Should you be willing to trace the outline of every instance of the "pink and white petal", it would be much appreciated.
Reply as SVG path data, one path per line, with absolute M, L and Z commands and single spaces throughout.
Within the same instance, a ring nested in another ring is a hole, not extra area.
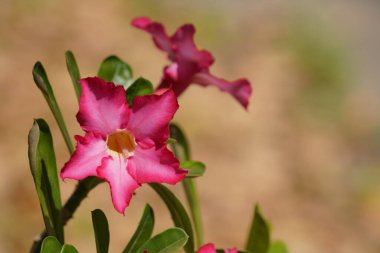
M 118 212 L 124 214 L 124 209 L 128 206 L 131 199 L 135 190 L 140 186 L 130 175 L 127 170 L 128 159 L 108 156 L 102 160 L 102 164 L 97 170 L 99 177 L 107 181 L 110 185 L 112 201 L 115 208 Z
M 116 86 L 112 83 L 108 83 L 101 79 L 96 77 L 81 79 L 80 83 L 82 87 L 82 91 L 80 99 L 80 108 L 77 115 L 77 119 L 83 130 L 100 133 L 104 136 L 117 130 L 118 129 L 123 129 L 127 124 L 131 110 L 130 110 L 126 101 L 126 97 L 125 92 L 122 86 Z
M 183 179 L 186 175 L 187 171 L 180 168 L 178 160 L 175 157 L 172 152 L 171 152 L 164 146 L 158 149 L 156 147 L 152 147 L 145 149 L 137 145 L 133 157 L 131 157 L 128 166 L 128 170 L 131 176 L 134 177 L 137 182 L 141 184 L 144 183 L 160 183 L 175 184 Z
M 221 90 L 230 93 L 241 105 L 247 109 L 252 90 L 250 83 L 247 79 L 241 79 L 234 81 L 230 82 L 223 79 L 218 78 L 206 72 L 202 72 L 196 74 L 193 79 L 193 82 L 199 84 L 203 86 L 208 86 L 212 85 L 216 86 Z
M 216 250 L 214 244 L 210 243 L 209 243 L 207 244 L 206 244 L 202 246 L 198 249 L 197 253 L 216 253 Z
M 168 137 L 168 133 L 167 129 L 170 121 L 173 117 L 179 106 L 175 94 L 170 89 L 161 95 L 155 95 L 139 96 L 134 99 L 132 106 L 132 113 L 131 113 L 127 128 L 135 137 L 137 142 L 147 138 L 151 139 L 157 143 L 163 143 Z
M 97 176 L 97 167 L 101 165 L 102 158 L 107 156 L 107 147 L 106 142 L 101 135 L 90 132 L 83 137 L 81 136 L 76 136 L 77 144 L 76 148 L 70 159 L 64 166 L 61 171 L 60 175 L 62 179 L 68 178 L 77 180 L 81 180 L 89 176 Z
M 133 20 L 131 24 L 136 27 L 145 31 L 151 34 L 154 42 L 157 47 L 162 50 L 170 54 L 172 51 L 172 46 L 169 38 L 167 34 L 166 33 L 164 26 L 160 23 L 151 21 L 152 20 L 146 17 L 138 17 Z
M 238 253 L 238 252 L 237 248 L 233 248 L 231 249 L 224 249 L 224 252 L 227 253 Z

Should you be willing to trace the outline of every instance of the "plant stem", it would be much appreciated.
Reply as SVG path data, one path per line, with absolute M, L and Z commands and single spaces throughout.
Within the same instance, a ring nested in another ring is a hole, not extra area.
M 183 187 L 185 192 L 186 198 L 189 205 L 192 219 L 194 224 L 194 228 L 196 236 L 197 248 L 199 248 L 203 243 L 203 231 L 201 215 L 200 208 L 200 204 L 199 197 L 195 182 L 192 178 L 185 178 L 182 182 Z
M 199 196 L 194 179 L 190 178 L 185 178 L 182 182 L 183 187 L 185 192 L 186 200 L 190 209 L 191 216 L 194 226 L 195 233 L 196 237 L 196 244 L 198 248 L 203 244 L 203 229 L 201 213 L 200 206 Z M 174 154 L 180 162 L 183 162 L 191 160 L 190 154 L 190 150 L 187 139 L 184 133 L 181 128 L 177 125 L 172 123 L 170 127 L 170 131 L 171 137 L 177 140 L 177 143 L 170 144 Z
M 73 215 L 81 203 L 87 196 L 90 191 L 103 181 L 95 177 L 90 177 L 81 181 L 77 184 L 76 188 L 69 198 L 66 202 L 62 209 L 62 224 L 65 225 L 73 216 Z M 45 237 L 49 236 L 48 235 L 45 229 L 34 241 L 31 248 L 30 253 L 39 253 L 41 248 L 42 243 Z

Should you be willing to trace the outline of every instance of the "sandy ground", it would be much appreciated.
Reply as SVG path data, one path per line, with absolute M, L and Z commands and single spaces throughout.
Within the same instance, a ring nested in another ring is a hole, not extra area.
M 143 76 L 157 83 L 166 60 L 164 55 L 155 49 L 148 35 L 130 27 L 129 23 L 135 16 L 143 14 L 167 23 L 170 31 L 184 22 L 193 22 L 198 28 L 196 40 L 200 47 L 212 50 L 217 60 L 211 71 L 230 80 L 244 76 L 251 80 L 254 90 L 249 110 L 245 111 L 229 96 L 211 88 L 191 87 L 180 99 L 181 108 L 174 119 L 185 128 L 192 145 L 193 158 L 207 163 L 207 173 L 197 180 L 201 198 L 206 240 L 215 243 L 220 247 L 243 247 L 255 203 L 259 203 L 272 225 L 273 238 L 285 241 L 292 253 L 334 252 L 339 253 L 363 252 L 375 253 L 380 251 L 380 165 L 379 154 L 378 80 L 377 65 L 379 39 L 372 26 L 379 22 L 379 4 L 374 1 L 353 2 L 349 1 L 300 3 L 296 1 L 285 2 L 241 1 L 200 1 L 189 4 L 181 1 L 47 1 L 0 0 L 0 202 L 0 252 L 27 252 L 32 239 L 44 227 L 27 161 L 27 135 L 34 118 L 45 118 L 51 126 L 59 169 L 70 158 L 56 125 L 42 96 L 34 85 L 31 74 L 32 65 L 38 60 L 42 61 L 48 73 L 71 134 L 82 134 L 75 118 L 78 107 L 64 61 L 64 52 L 69 49 L 75 52 L 83 77 L 94 76 L 100 62 L 108 55 L 115 54 L 131 64 L 136 77 Z M 156 233 L 172 225 L 165 206 L 146 185 L 139 189 L 125 215 L 121 216 L 113 209 L 107 185 L 102 185 L 93 191 L 67 227 L 66 233 L 67 241 L 75 246 L 83 253 L 95 251 L 90 212 L 97 207 L 103 209 L 109 218 L 111 233 L 111 252 L 120 252 L 133 232 L 146 202 L 153 205 L 157 218 Z M 332 94 L 329 89 L 322 97 L 309 92 L 307 87 L 321 83 L 304 68 L 313 57 L 305 54 L 306 60 L 302 61 L 290 38 L 296 22 L 313 22 L 327 32 L 326 40 L 341 47 L 352 67 L 343 68 L 345 96 L 340 99 L 322 100 Z M 321 117 L 316 109 L 301 101 L 313 99 L 325 106 L 325 111 L 335 112 L 333 119 Z M 63 199 L 67 198 L 75 185 L 74 181 L 61 182 Z M 182 188 L 178 186 L 174 188 L 182 198 Z

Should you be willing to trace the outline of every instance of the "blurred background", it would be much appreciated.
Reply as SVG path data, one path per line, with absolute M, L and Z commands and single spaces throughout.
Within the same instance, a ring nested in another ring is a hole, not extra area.
M 321 1 L 203 0 L 184 1 L 152 0 L 129 1 L 123 0 L 96 1 L 54 0 L 0 0 L 0 227 L 0 252 L 28 252 L 32 240 L 44 227 L 27 159 L 27 135 L 34 118 L 42 117 L 47 120 L 53 132 L 58 169 L 70 158 L 64 142 L 43 98 L 33 82 L 31 72 L 34 63 L 39 59 L 44 64 L 72 136 L 82 133 L 75 118 L 78 107 L 71 81 L 66 70 L 64 52 L 69 49 L 75 53 L 83 77 L 94 76 L 101 61 L 110 54 L 116 54 L 133 66 L 135 77 L 143 76 L 155 83 L 159 82 L 163 66 L 168 63 L 165 55 L 154 47 L 149 35 L 130 26 L 130 22 L 135 16 L 144 15 L 165 23 L 170 34 L 182 23 L 194 23 L 197 29 L 196 40 L 198 47 L 207 49 L 214 54 L 216 61 L 211 70 L 216 75 L 232 80 L 245 76 L 251 80 L 254 90 L 248 112 L 243 110 L 230 96 L 213 88 L 206 89 L 193 85 L 180 99 L 181 108 L 174 119 L 185 128 L 192 145 L 193 158 L 207 163 L 206 175 L 197 181 L 201 195 L 206 241 L 213 242 L 219 247 L 244 246 L 255 203 L 260 203 L 263 213 L 271 221 L 273 238 L 285 241 L 291 253 L 310 253 L 325 252 L 346 253 L 357 252 L 380 253 L 380 89 L 379 83 L 380 35 L 377 26 L 380 22 L 380 2 L 373 0 L 356 1 L 352 0 Z M 123 217 L 112 208 L 108 186 L 104 184 L 93 191 L 67 226 L 67 242 L 74 245 L 83 253 L 95 252 L 90 211 L 96 208 L 102 208 L 110 220 L 111 238 L 110 252 L 120 252 L 134 231 L 145 203 L 150 202 L 156 211 L 156 233 L 172 225 L 165 206 L 146 185 L 140 188 Z M 76 182 L 70 180 L 60 183 L 64 200 L 69 196 Z M 183 197 L 181 186 L 176 190 Z

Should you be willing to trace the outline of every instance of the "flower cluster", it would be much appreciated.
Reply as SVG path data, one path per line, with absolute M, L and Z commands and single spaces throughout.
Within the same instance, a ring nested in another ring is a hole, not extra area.
M 243 107 L 247 108 L 252 90 L 248 79 L 239 79 L 235 81 L 229 81 L 216 77 L 210 73 L 209 69 L 215 60 L 209 51 L 200 50 L 195 46 L 194 39 L 195 28 L 189 24 L 182 25 L 172 36 L 168 36 L 162 24 L 152 21 L 144 16 L 133 20 L 132 25 L 151 34 L 154 42 L 159 49 L 167 53 L 171 64 L 165 67 L 161 81 L 157 85 L 155 90 L 151 88 L 148 95 L 139 96 L 133 93 L 132 99 L 123 86 L 116 85 L 112 82 L 108 82 L 99 77 L 92 77 L 74 80 L 74 86 L 80 95 L 79 102 L 79 110 L 76 117 L 85 135 L 75 135 L 76 147 L 69 160 L 64 165 L 60 173 L 62 179 L 84 180 L 89 177 L 96 177 L 107 182 L 110 187 L 112 202 L 118 212 L 124 214 L 126 208 L 129 204 L 135 190 L 145 183 L 164 183 L 173 185 L 184 179 L 188 174 L 188 170 L 182 169 L 179 160 L 167 147 L 169 135 L 169 124 L 179 107 L 177 98 L 193 83 L 203 86 L 215 86 L 233 96 Z M 170 209 L 180 207 L 178 212 L 185 212 L 172 218 L 184 219 L 179 223 L 184 226 L 166 233 L 176 232 L 178 236 L 192 237 L 192 233 L 191 223 L 184 209 L 173 196 L 169 196 L 177 201 L 174 207 L 168 205 Z M 35 80 L 39 87 L 47 87 L 39 83 L 44 81 L 42 76 L 47 75 L 38 63 L 34 73 Z M 192 213 L 193 222 L 196 229 L 198 246 L 201 245 L 200 217 Z M 196 253 L 217 253 L 215 247 L 211 242 L 200 247 Z M 194 252 L 194 239 L 190 238 L 185 246 L 186 252 Z M 190 179 L 185 187 L 191 187 L 192 201 L 197 198 L 195 188 Z M 69 136 L 62 131 L 70 151 L 73 150 Z M 224 253 L 238 253 L 237 249 L 224 249 Z M 148 252 L 143 244 L 138 252 Z M 58 238 L 63 243 L 63 227 L 60 227 L 62 237 Z M 61 226 L 61 213 L 56 216 Z M 54 96 L 45 96 L 49 103 Z M 62 129 L 64 122 L 56 120 Z M 33 248 L 32 252 L 37 252 L 40 245 Z M 53 92 L 49 89 L 43 89 L 43 92 Z M 47 225 L 47 230 L 51 233 L 51 228 Z M 72 54 L 70 61 L 75 61 Z M 195 206 L 191 211 L 196 213 Z M 189 205 L 195 205 L 190 200 Z M 52 110 L 55 117 L 57 112 Z M 192 247 L 186 249 L 186 245 Z M 44 253 L 51 251 L 40 251 Z M 165 235 L 164 231 L 161 236 Z

